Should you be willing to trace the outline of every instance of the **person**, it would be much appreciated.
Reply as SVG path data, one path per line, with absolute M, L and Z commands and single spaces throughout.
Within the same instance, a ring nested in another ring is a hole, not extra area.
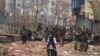
M 64 41 L 65 33 L 65 29 L 62 27 L 60 30 L 60 39 L 59 37 L 61 45 L 62 47 L 64 45 Z
M 48 26 L 44 32 L 45 37 L 46 41 L 46 43 L 48 38 L 49 32 Z
M 38 35 L 38 37 L 40 39 L 37 39 L 41 41 L 43 36 L 42 33 L 42 31 L 41 30 L 37 31 Z
M 22 44 L 26 44 L 26 42 L 28 35 L 27 29 L 24 27 L 23 26 L 20 32 L 22 43 Z
M 47 53 L 49 53 L 49 49 L 48 48 L 51 44 L 54 48 L 55 52 L 54 51 L 55 55 L 56 56 L 57 56 L 56 46 L 55 46 L 57 43 L 56 39 L 53 35 L 49 35 L 48 37 L 47 44 Z
M 48 38 L 47 43 L 48 47 L 49 45 L 53 45 L 55 48 L 55 46 L 57 43 L 56 38 L 53 37 L 53 35 L 49 35 Z
M 81 40 L 80 39 L 80 38 L 82 34 L 82 30 L 83 29 L 79 28 L 75 30 L 74 35 L 75 35 L 74 38 L 75 46 L 74 44 L 74 49 L 77 50 L 79 49 L 79 45 Z
M 73 40 L 72 31 L 71 30 L 67 30 L 65 34 L 65 38 L 63 38 L 69 42 L 71 42 Z
M 27 29 L 28 33 L 28 40 L 32 40 L 32 37 L 31 39 L 32 35 L 32 31 L 29 29 Z

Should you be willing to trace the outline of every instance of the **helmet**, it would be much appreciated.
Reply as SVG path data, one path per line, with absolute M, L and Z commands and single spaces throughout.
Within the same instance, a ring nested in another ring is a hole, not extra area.
M 49 37 L 50 39 L 53 38 L 53 35 L 50 35 Z

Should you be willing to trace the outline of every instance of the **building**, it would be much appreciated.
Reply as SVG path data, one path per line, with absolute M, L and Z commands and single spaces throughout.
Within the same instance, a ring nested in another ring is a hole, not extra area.
M 92 6 L 91 1 L 87 0 L 85 2 L 85 15 L 86 19 L 84 23 L 85 27 L 90 29 L 92 26 L 91 24 L 91 20 L 95 19 L 94 18 L 94 12 Z M 91 29 L 91 30 L 92 30 L 93 29 Z
M 72 12 L 71 10 L 72 14 L 72 18 L 74 15 L 76 18 L 76 26 L 82 28 L 84 28 L 84 24 L 85 16 L 84 12 L 83 8 L 84 10 L 85 0 L 71 0 L 71 6 L 72 10 L 71 8 Z M 82 11 L 83 11 L 83 12 L 82 13 Z
M 3 0 L 0 0 L 0 24 L 4 22 L 5 14 L 5 2 L 7 1 Z
M 85 0 L 71 0 L 71 6 L 73 15 L 79 15 L 81 10 L 82 5 L 86 4 L 85 3 Z
M 48 7 L 48 25 L 54 25 L 56 20 L 56 9 L 57 5 L 56 7 L 57 0 L 49 0 Z
M 21 11 L 21 9 L 26 9 L 25 10 L 26 12 L 30 10 L 32 8 L 33 4 L 33 0 L 6 0 L 6 10 L 8 13 L 12 13 L 12 11 L 14 11 L 15 6 L 17 11 L 18 10 Z M 23 7 L 24 7 L 25 8 L 23 8 Z
M 56 22 L 54 23 L 60 26 L 66 26 L 66 19 L 68 19 L 70 15 L 70 11 L 71 13 L 70 8 L 71 8 L 70 5 L 71 7 L 70 0 L 57 0 L 57 4 L 56 13 L 57 18 L 56 16 Z
M 85 15 L 86 17 L 85 24 L 86 22 L 85 26 L 90 29 L 91 29 L 91 30 L 95 35 L 99 35 L 100 33 L 100 12 L 99 14 L 100 10 L 100 7 L 99 9 L 100 4 L 100 0 L 86 0 L 85 3 Z

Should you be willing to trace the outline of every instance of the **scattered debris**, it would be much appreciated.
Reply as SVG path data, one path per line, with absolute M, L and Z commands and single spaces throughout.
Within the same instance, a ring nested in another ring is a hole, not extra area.
M 22 45 L 21 42 L 20 40 L 20 42 L 12 43 L 7 45 L 8 51 L 7 50 L 8 54 L 7 56 L 47 56 L 46 47 L 46 42 L 44 41 L 39 41 L 41 42 L 37 41 L 33 41 L 33 42 L 28 41 L 26 45 Z M 74 44 L 72 43 L 67 43 L 69 44 L 65 44 L 65 45 L 61 47 L 58 43 L 57 46 L 57 55 L 60 56 L 85 56 L 83 55 L 88 56 L 99 56 L 100 54 L 99 55 L 100 51 L 100 46 L 91 46 L 93 45 L 89 46 L 89 48 L 87 52 L 81 52 L 73 49 L 75 48 L 73 48 Z
M 7 49 L 4 45 L 0 44 L 0 56 L 6 56 L 7 54 Z

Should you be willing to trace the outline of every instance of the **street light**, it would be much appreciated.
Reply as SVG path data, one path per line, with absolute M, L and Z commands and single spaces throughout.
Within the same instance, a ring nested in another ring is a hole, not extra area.
M 41 14 L 41 18 L 42 30 L 42 36 L 43 34 L 44 26 L 43 22 L 43 18 L 42 17 L 44 13 L 44 12 L 39 13 Z
M 11 16 L 12 16 L 12 13 L 8 14 Z
M 10 21 L 10 28 L 11 26 L 10 30 L 11 32 L 9 33 L 12 33 L 13 30 L 11 30 L 13 26 L 12 23 L 12 18 L 13 14 L 11 12 L 9 15 L 11 19 L 9 19 Z
M 41 17 L 41 23 L 42 25 L 43 26 L 43 17 L 42 19 L 44 12 L 42 12 L 40 13 Z M 42 29 L 44 28 L 42 27 Z
M 41 14 L 41 22 L 43 25 L 43 21 L 42 17 L 44 13 L 44 12 L 39 13 Z
M 21 12 L 20 15 L 22 16 L 24 11 L 23 10 L 25 9 L 21 8 Z

